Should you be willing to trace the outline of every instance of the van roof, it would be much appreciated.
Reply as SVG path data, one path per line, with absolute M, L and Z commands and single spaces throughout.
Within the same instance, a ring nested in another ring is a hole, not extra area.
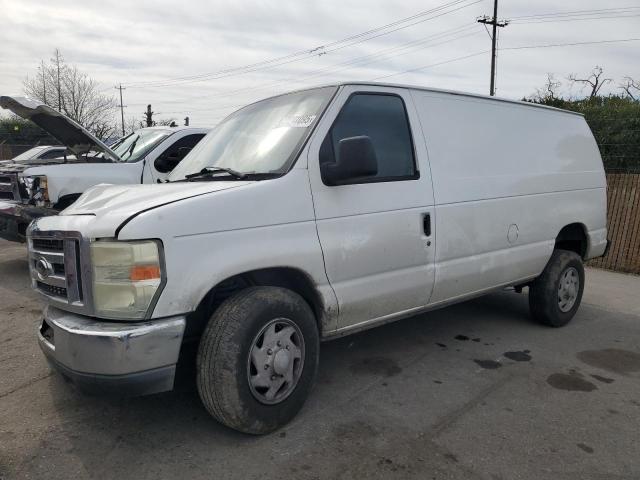
M 351 86 L 355 85 L 387 87 L 399 88 L 424 91 L 486 100 L 488 101 L 508 103 L 531 108 L 538 108 L 575 115 L 583 117 L 584 115 L 581 113 L 540 104 L 498 97 L 460 91 L 435 88 L 404 84 L 400 84 L 377 82 L 354 81 L 352 82 L 342 82 L 326 84 L 297 90 L 295 91 L 301 91 L 315 88 L 328 87 Z

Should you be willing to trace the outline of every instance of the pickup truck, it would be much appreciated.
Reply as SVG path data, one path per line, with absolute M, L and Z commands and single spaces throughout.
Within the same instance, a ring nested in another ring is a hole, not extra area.
M 62 151 L 54 158 L 42 158 L 4 162 L 0 166 L 0 238 L 24 243 L 26 228 L 33 219 L 43 216 L 55 215 L 73 203 L 88 188 L 101 183 L 120 184 L 152 183 L 164 180 L 168 174 L 210 129 L 187 127 L 157 127 L 143 128 L 124 137 L 109 147 L 71 119 L 48 106 L 20 97 L 1 96 L 0 106 L 38 125 L 63 144 Z M 72 154 L 66 157 L 64 147 Z
M 299 411 L 312 389 L 319 362 L 320 341 L 343 336 L 508 287 L 527 288 L 532 318 L 551 327 L 565 326 L 578 311 L 585 283 L 583 262 L 606 253 L 606 184 L 602 161 L 594 137 L 581 114 L 516 101 L 410 86 L 361 83 L 348 83 L 309 89 L 269 98 L 242 108 L 216 126 L 160 185 L 94 186 L 58 216 L 37 219 L 28 230 L 29 265 L 33 286 L 47 302 L 37 335 L 41 349 L 53 366 L 82 389 L 121 395 L 153 393 L 173 389 L 178 363 L 194 361 L 200 398 L 211 415 L 229 427 L 252 434 L 268 433 L 287 423 Z
M 0 165 L 5 165 L 11 163 L 18 162 L 24 164 L 35 164 L 60 163 L 68 152 L 65 146 L 42 145 L 38 145 L 27 150 L 9 160 L 1 160 Z

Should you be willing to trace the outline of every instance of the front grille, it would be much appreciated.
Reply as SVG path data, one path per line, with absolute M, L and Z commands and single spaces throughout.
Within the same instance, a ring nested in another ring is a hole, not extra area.
M 37 288 L 42 291 L 51 296 L 58 297 L 67 300 L 67 289 L 63 287 L 57 287 L 43 282 L 37 281 Z
M 77 308 L 84 307 L 82 283 L 80 272 L 80 238 L 68 232 L 36 232 L 29 239 L 29 264 L 33 285 L 36 290 L 58 303 L 63 303 Z
M 18 177 L 17 173 L 0 173 L 0 199 L 7 200 L 20 200 L 19 186 L 18 181 Z
M 64 241 L 59 239 L 32 238 L 33 249 L 42 251 L 59 252 L 63 251 L 64 247 Z

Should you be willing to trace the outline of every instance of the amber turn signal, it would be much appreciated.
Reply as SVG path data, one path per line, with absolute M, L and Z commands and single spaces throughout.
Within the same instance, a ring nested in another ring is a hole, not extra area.
M 136 265 L 131 267 L 130 274 L 130 280 L 133 281 L 149 280 L 154 279 L 160 279 L 161 277 L 160 269 L 158 265 Z

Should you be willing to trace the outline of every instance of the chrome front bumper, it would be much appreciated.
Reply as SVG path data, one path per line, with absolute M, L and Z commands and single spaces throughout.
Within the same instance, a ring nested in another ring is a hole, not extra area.
M 172 389 L 186 321 L 183 316 L 145 322 L 107 322 L 71 313 L 49 306 L 45 308 L 43 321 L 38 331 L 38 341 L 43 352 L 53 366 L 84 391 L 122 396 L 151 394 Z

